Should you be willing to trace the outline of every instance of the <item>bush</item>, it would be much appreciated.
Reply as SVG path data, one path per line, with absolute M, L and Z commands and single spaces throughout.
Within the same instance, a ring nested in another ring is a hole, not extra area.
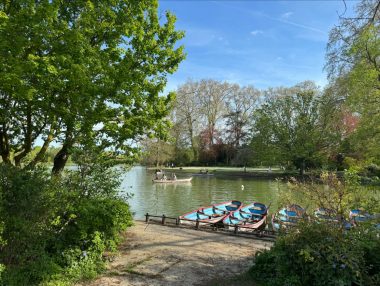
M 380 177 L 380 166 L 379 166 L 375 164 L 371 164 L 365 167 L 365 171 L 366 175 L 371 176 L 373 176 Z
M 372 227 L 355 229 L 344 233 L 340 228 L 327 224 L 318 224 L 304 223 L 298 230 L 279 237 L 272 248 L 256 255 L 255 264 L 250 270 L 250 274 L 263 285 L 273 286 L 298 285 L 324 285 L 364 285 L 369 286 L 380 285 L 380 264 L 378 260 L 380 256 L 380 244 L 379 233 Z
M 0 279 L 0 285 L 71 285 L 73 281 L 95 277 L 104 267 L 102 256 L 105 251 L 115 251 L 119 238 L 119 233 L 127 228 L 132 222 L 132 217 L 128 205 L 123 198 L 118 196 L 119 181 L 116 172 L 108 166 L 99 163 L 86 166 L 85 171 L 81 168 L 77 171 L 68 173 L 61 177 L 51 178 L 48 172 L 44 169 L 24 170 L 0 164 Z

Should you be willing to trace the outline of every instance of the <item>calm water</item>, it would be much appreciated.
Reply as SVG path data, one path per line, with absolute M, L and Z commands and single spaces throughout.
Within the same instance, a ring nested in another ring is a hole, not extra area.
M 157 215 L 178 216 L 199 207 L 235 199 L 247 203 L 258 201 L 267 204 L 271 203 L 272 210 L 277 208 L 277 194 L 280 188 L 285 187 L 284 183 L 273 180 L 245 178 L 210 176 L 206 177 L 194 176 L 191 183 L 177 184 L 152 184 L 153 172 L 145 169 L 145 167 L 134 167 L 124 175 L 122 186 L 122 193 L 132 193 L 133 197 L 129 201 L 133 213 L 136 219 L 143 219 L 146 213 Z M 178 178 L 181 178 L 181 174 L 177 173 Z M 244 190 L 241 189 L 244 184 Z

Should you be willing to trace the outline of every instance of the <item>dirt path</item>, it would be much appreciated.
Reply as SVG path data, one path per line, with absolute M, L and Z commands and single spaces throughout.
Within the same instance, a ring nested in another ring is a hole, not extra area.
M 125 234 L 125 242 L 121 245 L 120 254 L 114 261 L 110 263 L 106 272 L 102 277 L 86 285 L 91 286 L 99 285 L 106 286 L 125 286 L 129 285 L 138 286 L 147 285 L 151 286 L 198 285 L 209 285 L 218 280 L 235 276 L 247 270 L 252 264 L 252 257 L 257 250 L 271 247 L 271 242 L 231 236 L 217 233 L 199 231 L 191 229 L 175 228 L 140 222 L 136 222 Z

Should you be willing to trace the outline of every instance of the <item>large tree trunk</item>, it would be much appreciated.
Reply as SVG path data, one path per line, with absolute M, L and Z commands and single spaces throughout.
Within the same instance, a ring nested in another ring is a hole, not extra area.
M 197 150 L 194 138 L 193 126 L 192 125 L 193 121 L 190 117 L 190 120 L 188 120 L 189 127 L 188 128 L 189 135 L 191 144 L 191 148 L 194 156 L 193 161 L 198 161 L 198 157 Z
M 64 140 L 63 145 L 61 149 L 56 155 L 54 158 L 54 165 L 52 171 L 53 175 L 59 175 L 63 170 L 69 157 L 70 153 L 70 148 L 73 146 L 74 142 L 72 134 L 73 136 L 73 127 L 69 125 L 70 126 L 67 126 L 65 142 Z
M 63 170 L 69 157 L 69 153 L 68 149 L 69 149 L 67 144 L 64 144 L 63 146 L 54 158 L 54 165 L 52 171 L 53 174 L 55 175 L 59 175 Z
M 195 143 L 194 138 L 191 138 L 191 146 L 193 153 L 193 157 L 194 155 L 193 161 L 198 161 L 198 151 L 195 145 Z
M 8 137 L 6 133 L 0 130 L 0 151 L 3 162 L 7 164 L 11 164 L 10 154 Z
M 23 150 L 14 157 L 14 162 L 17 167 L 21 167 L 21 163 L 22 159 L 26 157 L 30 152 L 32 149 L 32 140 L 33 142 L 32 135 L 32 131 L 33 127 L 32 122 L 32 108 L 30 102 L 28 102 L 27 108 L 26 125 L 25 136 L 23 146 Z
M 47 150 L 48 150 L 50 144 L 53 139 L 53 127 L 52 129 L 51 127 L 50 132 L 43 145 L 41 149 L 35 157 L 27 166 L 27 168 L 33 168 L 35 167 L 37 163 L 41 162 L 43 160 Z
M 303 176 L 304 176 L 305 172 L 305 167 L 306 169 L 305 165 L 305 161 L 304 159 L 301 163 L 300 168 L 300 175 Z

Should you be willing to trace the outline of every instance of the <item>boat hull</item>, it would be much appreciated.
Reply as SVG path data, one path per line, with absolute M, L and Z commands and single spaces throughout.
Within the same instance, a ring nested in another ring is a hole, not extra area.
M 154 184 L 155 183 L 169 184 L 180 183 L 186 183 L 191 182 L 192 178 L 191 176 L 190 178 L 182 179 L 170 180 L 166 180 L 154 179 L 152 180 Z
M 267 223 L 267 215 L 263 215 L 258 221 L 254 220 L 242 222 L 238 224 L 232 225 L 224 225 L 230 230 L 235 230 L 235 227 L 238 227 L 239 231 L 248 232 L 258 231 L 261 230 L 265 229 L 265 227 Z
M 221 222 L 231 211 L 235 211 L 241 208 L 242 205 L 240 201 L 230 201 L 216 204 L 206 207 L 202 207 L 185 214 L 179 217 L 180 223 L 191 224 L 195 223 L 208 224 L 215 224 Z
M 255 202 L 248 205 L 244 206 L 239 210 L 230 213 L 223 219 L 223 223 L 226 227 L 231 228 L 240 227 L 238 228 L 244 231 L 251 231 L 260 229 L 265 227 L 266 223 L 267 215 L 268 211 L 268 207 L 261 203 Z
M 304 209 L 298 205 L 294 204 L 287 207 L 281 209 L 276 213 L 272 216 L 272 225 L 273 229 L 277 231 L 283 228 L 284 229 L 294 227 L 298 222 L 301 219 L 305 216 L 305 209 Z

